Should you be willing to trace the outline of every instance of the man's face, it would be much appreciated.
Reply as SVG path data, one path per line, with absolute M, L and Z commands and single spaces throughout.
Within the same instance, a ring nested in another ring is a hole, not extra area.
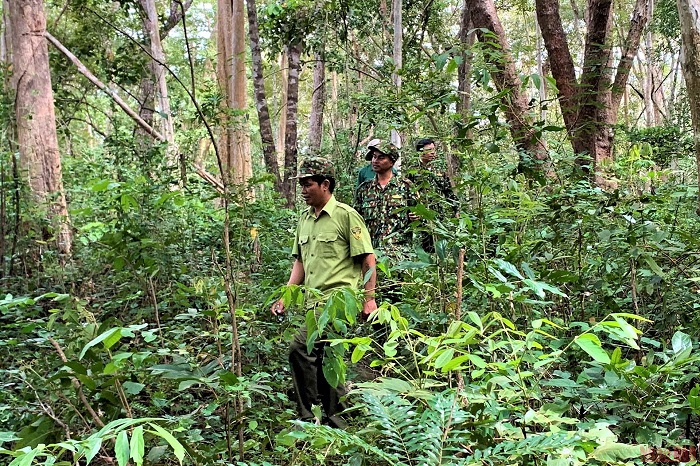
M 391 158 L 387 155 L 377 150 L 373 150 L 372 154 L 372 158 L 371 162 L 373 171 L 377 173 L 384 173 L 388 171 L 393 167 L 394 163 Z
M 299 182 L 302 189 L 301 190 L 302 197 L 307 205 L 317 207 L 325 204 L 326 198 L 326 192 L 328 192 L 328 188 L 325 180 L 320 184 L 310 178 L 302 178 Z
M 424 146 L 421 151 L 420 154 L 421 163 L 424 165 L 430 164 L 436 157 L 436 149 L 434 143 L 431 143 Z

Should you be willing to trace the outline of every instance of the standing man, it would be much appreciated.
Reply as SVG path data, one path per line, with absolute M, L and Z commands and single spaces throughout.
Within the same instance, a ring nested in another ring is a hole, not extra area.
M 296 230 L 292 254 L 295 258 L 287 285 L 301 285 L 321 291 L 324 295 L 343 287 L 357 287 L 361 278 L 371 274 L 364 286 L 365 293 L 362 314 L 364 319 L 377 309 L 374 295 L 376 284 L 376 261 L 367 228 L 363 220 L 353 208 L 336 200 L 333 194 L 335 186 L 334 169 L 328 160 L 320 157 L 310 157 L 302 162 L 298 177 L 302 196 L 309 208 L 302 213 Z M 306 327 L 302 327 L 295 337 L 290 349 L 289 359 L 300 419 L 308 421 L 313 420 L 312 405 L 318 404 L 320 400 L 326 415 L 326 422 L 333 427 L 343 428 L 346 424 L 338 414 L 345 409 L 340 399 L 346 393 L 341 385 L 335 388 L 329 384 L 322 372 L 323 358 L 326 342 L 316 341 L 311 353 L 307 352 L 306 340 L 307 336 Z M 286 312 L 283 301 L 279 299 L 271 308 L 272 314 L 279 316 Z M 306 304 L 318 305 L 318 302 Z
M 445 217 L 449 211 L 453 217 L 457 217 L 459 212 L 458 200 L 454 192 L 447 172 L 436 167 L 437 154 L 435 140 L 428 138 L 418 140 L 416 147 L 420 160 L 419 167 L 414 170 L 410 170 L 408 176 L 417 192 L 424 194 L 423 198 L 425 207 L 436 212 L 439 217 Z M 434 237 L 428 232 L 423 230 L 419 236 L 423 249 L 428 252 L 434 252 Z
M 370 142 L 366 156 L 366 160 L 371 160 L 371 165 L 375 174 L 374 178 L 364 182 L 357 188 L 355 198 L 355 207 L 360 215 L 364 218 L 374 246 L 382 248 L 385 254 L 398 258 L 401 247 L 409 245 L 411 237 L 409 212 L 407 208 L 412 202 L 411 185 L 409 181 L 394 174 L 392 170 L 400 155 L 397 147 L 388 141 L 377 139 Z

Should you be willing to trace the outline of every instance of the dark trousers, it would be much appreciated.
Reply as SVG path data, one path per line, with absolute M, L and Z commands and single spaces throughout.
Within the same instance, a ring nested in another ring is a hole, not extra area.
M 339 415 L 346 408 L 341 399 L 346 393 L 345 387 L 340 385 L 334 389 L 328 382 L 322 372 L 324 350 L 328 343 L 319 341 L 314 344 L 311 353 L 307 353 L 306 342 L 306 328 L 302 328 L 295 337 L 290 348 L 289 359 L 299 415 L 302 420 L 313 421 L 314 415 L 311 410 L 312 405 L 321 405 L 326 416 L 325 421 L 332 427 L 344 428 L 347 424 Z

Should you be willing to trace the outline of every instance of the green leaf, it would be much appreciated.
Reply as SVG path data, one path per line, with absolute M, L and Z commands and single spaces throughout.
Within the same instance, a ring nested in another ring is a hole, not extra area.
M 665 277 L 664 273 L 657 263 L 654 260 L 654 259 L 649 256 L 645 255 L 643 258 L 652 271 L 652 272 L 660 277 Z
M 642 454 L 642 445 L 629 445 L 618 443 L 605 443 L 597 448 L 591 453 L 591 457 L 603 462 L 615 463 L 634 458 L 640 458 Z
M 167 441 L 172 448 L 174 453 L 180 464 L 181 464 L 185 454 L 185 450 L 183 446 L 171 433 L 167 431 L 162 427 L 156 424 L 149 423 L 157 432 L 151 432 L 159 436 Z
M 98 344 L 108 339 L 113 338 L 114 334 L 118 335 L 118 338 L 121 338 L 121 328 L 117 327 L 109 329 L 103 333 L 86 344 L 79 355 L 79 359 L 82 359 L 88 350 Z M 113 343 L 109 346 L 111 346 L 115 343 Z
M 25 454 L 19 456 L 9 463 L 9 466 L 31 466 L 34 459 L 40 451 L 39 447 L 27 451 Z
M 141 466 L 143 463 L 144 451 L 145 449 L 143 433 L 144 431 L 143 426 L 138 426 L 132 431 L 132 436 L 130 442 L 130 457 L 133 459 L 137 466 Z
M 441 368 L 442 372 L 445 373 L 453 370 L 456 368 L 461 367 L 462 363 L 469 360 L 469 355 L 463 355 L 452 359 L 446 364 Z
M 680 331 L 674 333 L 672 340 L 672 348 L 675 355 L 677 359 L 685 359 L 691 354 L 692 350 L 692 341 L 690 337 L 686 334 Z
M 124 429 L 117 436 L 115 444 L 115 453 L 117 461 L 119 466 L 127 466 L 130 454 L 129 442 L 127 433 Z
M 605 364 L 610 364 L 610 358 L 606 351 L 601 347 L 601 343 L 596 335 L 590 333 L 586 333 L 576 337 L 574 341 L 577 345 L 595 360 Z
M 435 361 L 435 366 L 438 370 L 444 366 L 453 358 L 454 354 L 454 350 L 453 348 L 449 348 L 440 354 Z
M 89 464 L 91 461 L 99 451 L 102 445 L 102 437 L 95 437 L 89 439 L 87 443 L 86 464 Z
M 354 349 L 352 354 L 351 357 L 351 362 L 354 364 L 358 362 L 364 355 L 366 351 L 362 349 L 360 345 L 357 345 Z
M 514 265 L 504 260 L 500 259 L 495 259 L 494 261 L 498 267 L 507 273 L 520 279 L 524 281 L 524 278 Z
M 130 394 L 135 395 L 139 394 L 145 386 L 144 384 L 132 382 L 130 381 L 126 381 L 122 384 L 126 392 Z

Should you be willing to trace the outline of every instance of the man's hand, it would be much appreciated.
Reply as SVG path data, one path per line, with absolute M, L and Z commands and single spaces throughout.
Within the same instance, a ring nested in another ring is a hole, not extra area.
M 282 299 L 281 299 L 277 301 L 271 306 L 271 313 L 276 316 L 280 316 L 284 314 L 286 311 L 284 304 Z
M 372 297 L 365 300 L 363 305 L 362 316 L 363 320 L 367 320 L 372 313 L 373 312 L 377 310 L 377 306 L 375 298 Z

